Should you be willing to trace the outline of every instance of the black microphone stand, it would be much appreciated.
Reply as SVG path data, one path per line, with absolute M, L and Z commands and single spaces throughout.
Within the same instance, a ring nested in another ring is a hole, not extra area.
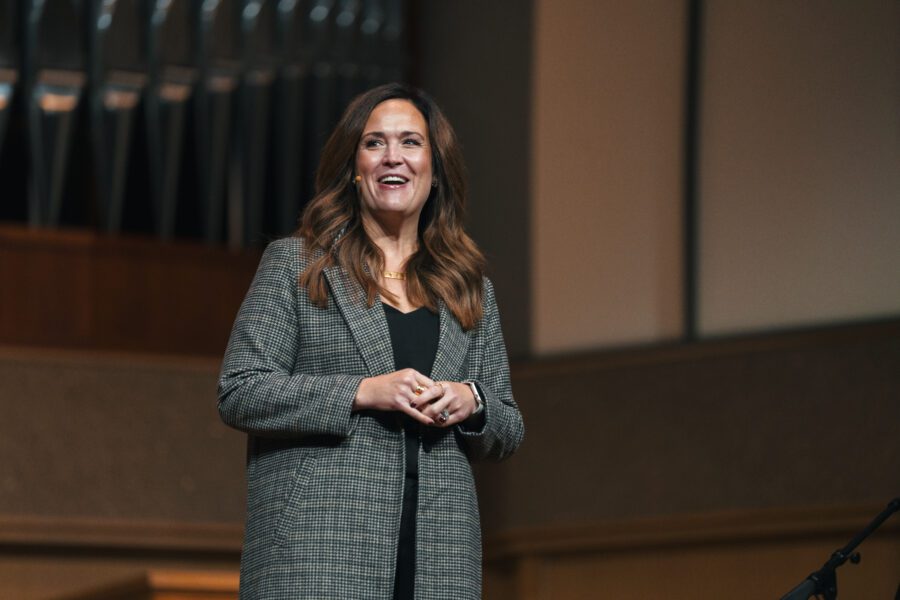
M 900 509 L 900 498 L 895 498 L 888 505 L 868 526 L 859 533 L 844 547 L 836 551 L 821 569 L 811 574 L 801 583 L 781 598 L 781 600 L 806 600 L 813 596 L 823 596 L 825 600 L 837 600 L 837 590 L 836 569 L 849 559 L 854 564 L 859 564 L 861 554 L 853 552 L 856 547 L 872 533 L 889 517 Z

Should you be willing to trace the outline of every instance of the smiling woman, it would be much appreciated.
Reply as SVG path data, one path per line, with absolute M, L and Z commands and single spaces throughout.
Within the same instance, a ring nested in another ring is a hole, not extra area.
M 481 597 L 481 535 L 470 460 L 505 458 L 520 445 L 524 425 L 511 391 L 507 359 L 492 287 L 483 274 L 483 256 L 461 226 L 466 197 L 463 161 L 454 132 L 436 104 L 420 90 L 393 83 L 371 90 L 352 101 L 324 148 L 317 178 L 317 192 L 305 211 L 296 236 L 274 242 L 267 249 L 234 326 L 220 377 L 219 410 L 224 422 L 249 434 L 247 531 L 242 559 L 241 596 L 256 599 L 361 598 L 475 599 Z

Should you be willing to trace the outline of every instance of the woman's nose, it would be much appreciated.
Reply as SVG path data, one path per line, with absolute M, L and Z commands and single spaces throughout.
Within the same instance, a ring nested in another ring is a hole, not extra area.
M 388 143 L 385 148 L 384 154 L 382 159 L 384 164 L 391 165 L 399 164 L 402 160 L 401 158 L 398 144 L 392 143 Z

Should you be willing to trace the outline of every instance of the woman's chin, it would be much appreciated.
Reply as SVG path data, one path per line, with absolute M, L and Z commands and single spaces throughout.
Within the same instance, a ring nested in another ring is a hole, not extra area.
M 421 211 L 421 206 L 416 206 L 407 201 L 395 201 L 391 202 L 382 202 L 370 207 L 368 211 L 374 218 L 379 219 L 392 220 L 407 218 L 418 218 L 418 215 Z

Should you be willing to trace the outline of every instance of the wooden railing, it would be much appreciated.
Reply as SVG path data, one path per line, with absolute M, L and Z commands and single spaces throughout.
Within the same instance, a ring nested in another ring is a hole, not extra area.
M 57 600 L 238 600 L 238 574 L 234 572 L 150 570 L 130 578 L 94 589 L 70 595 L 61 596 Z

